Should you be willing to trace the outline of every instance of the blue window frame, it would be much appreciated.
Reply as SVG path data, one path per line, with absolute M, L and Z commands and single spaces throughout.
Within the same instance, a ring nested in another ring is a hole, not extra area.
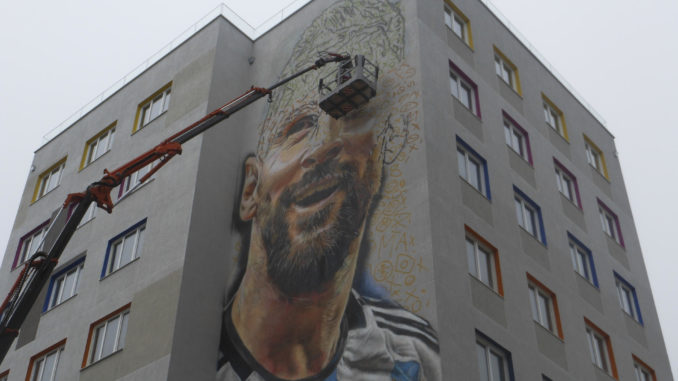
M 61 269 L 57 271 L 51 276 L 47 291 L 47 295 L 43 305 L 43 312 L 46 312 L 76 295 L 81 272 L 84 266 L 85 256 L 82 257 L 65 266 Z
M 536 203 L 518 188 L 514 184 L 514 198 L 515 210 L 518 223 L 523 229 L 538 240 L 546 247 L 547 242 L 541 209 L 537 203 Z
M 635 287 L 633 286 L 618 273 L 614 271 L 615 282 L 621 308 L 625 313 L 638 322 L 643 326 L 643 321 Z
M 103 278 L 138 258 L 143 245 L 146 225 L 146 219 L 142 220 L 111 239 L 108 243 L 101 273 L 101 278 Z
M 470 185 L 481 193 L 489 200 L 491 200 L 491 194 L 487 162 L 484 158 L 469 145 L 458 136 L 456 137 L 457 145 L 457 155 L 459 176 L 465 180 Z
M 567 232 L 569 249 L 573 265 L 573 269 L 580 275 L 591 283 L 597 288 L 599 288 L 598 280 L 592 253 L 591 250 L 572 234 L 569 231 Z

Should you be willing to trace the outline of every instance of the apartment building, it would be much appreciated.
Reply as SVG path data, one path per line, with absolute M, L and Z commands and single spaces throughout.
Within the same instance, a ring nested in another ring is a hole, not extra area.
M 371 176 L 369 211 L 360 229 L 353 292 L 365 311 L 366 324 L 395 344 L 380 344 L 358 329 L 340 330 L 346 343 L 325 368 L 327 379 L 360 379 L 371 373 L 385 379 L 514 381 L 527 380 L 672 380 L 671 371 L 610 126 L 606 127 L 591 109 L 569 90 L 481 0 L 314 0 L 254 40 L 223 16 L 217 17 L 36 151 L 0 271 L 0 291 L 4 295 L 41 244 L 54 214 L 69 193 L 79 192 L 100 178 L 104 169 L 114 169 L 254 86 L 266 86 L 313 63 L 321 50 L 362 54 L 380 68 L 376 97 L 370 101 L 370 122 L 381 129 L 380 174 Z M 332 74 L 331 64 L 275 91 L 270 102 L 258 101 L 182 146 L 184 151 L 142 184 L 140 180 L 153 164 L 129 176 L 111 194 L 116 206 L 111 214 L 93 207 L 86 214 L 0 367 L 0 380 L 198 380 L 223 379 L 289 379 L 262 365 L 245 342 L 247 373 L 223 359 L 223 318 L 249 264 L 243 257 L 250 245 L 249 233 L 243 236 L 237 206 L 242 206 L 247 186 L 247 157 L 266 159 L 280 137 L 277 129 L 310 104 L 314 107 L 316 125 L 325 120 L 314 102 L 318 80 Z M 390 361 L 365 360 L 353 368 L 347 356 L 358 351 L 352 339 L 374 352 L 382 349 Z M 423 349 L 411 358 L 397 350 L 410 345 Z M 326 194 L 319 191 L 298 203 L 309 206 Z

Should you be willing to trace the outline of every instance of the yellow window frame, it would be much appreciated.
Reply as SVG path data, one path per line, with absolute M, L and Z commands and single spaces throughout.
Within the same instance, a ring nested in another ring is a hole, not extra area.
M 85 167 L 86 160 L 91 144 L 102 136 L 107 133 L 111 130 L 116 127 L 118 121 L 115 121 L 106 127 L 91 138 L 87 140 L 84 148 L 82 157 L 80 165 L 80 171 Z
M 139 130 L 143 128 L 140 125 L 140 120 L 141 112 L 144 106 L 145 106 L 154 99 L 172 87 L 172 81 L 171 81 L 165 85 L 139 103 L 136 113 L 132 133 L 136 133 Z
M 65 156 L 40 174 L 38 177 L 37 183 L 36 183 L 32 199 L 31 203 L 32 202 L 34 202 L 38 200 L 38 195 L 40 187 L 40 183 L 41 184 L 44 177 L 49 174 L 55 169 L 62 165 L 64 165 L 67 159 L 67 156 Z

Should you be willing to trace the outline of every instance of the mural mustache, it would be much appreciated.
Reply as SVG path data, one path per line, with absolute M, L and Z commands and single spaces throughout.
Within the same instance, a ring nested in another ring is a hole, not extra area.
M 340 163 L 336 158 L 318 164 L 300 180 L 283 191 L 276 206 L 269 198 L 259 214 L 261 220 L 262 238 L 267 254 L 267 272 L 270 279 L 282 293 L 288 296 L 296 296 L 313 292 L 321 292 L 342 266 L 349 253 L 349 247 L 359 235 L 361 227 L 367 212 L 370 196 L 368 180 L 360 178 L 358 167 L 352 162 Z M 321 208 L 307 216 L 297 216 L 290 209 L 311 207 L 324 202 Z

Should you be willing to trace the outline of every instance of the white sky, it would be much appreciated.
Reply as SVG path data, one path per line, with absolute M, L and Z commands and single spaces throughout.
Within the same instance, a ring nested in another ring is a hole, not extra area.
M 605 119 L 609 130 L 616 136 L 616 143 L 674 375 L 678 375 L 678 304 L 674 296 L 678 258 L 669 240 L 677 231 L 669 216 L 678 216 L 678 206 L 673 200 L 676 195 L 675 145 L 678 140 L 678 129 L 666 115 L 677 105 L 678 73 L 678 0 L 492 0 L 511 22 Z M 34 152 L 43 142 L 43 135 L 150 56 L 219 4 L 217 0 L 195 0 L 183 2 L 116 0 L 16 1 L 0 0 L 0 130 L 5 135 L 0 140 L 0 179 L 0 249 L 5 250 Z M 253 26 L 258 25 L 292 0 L 226 0 L 226 4 Z

